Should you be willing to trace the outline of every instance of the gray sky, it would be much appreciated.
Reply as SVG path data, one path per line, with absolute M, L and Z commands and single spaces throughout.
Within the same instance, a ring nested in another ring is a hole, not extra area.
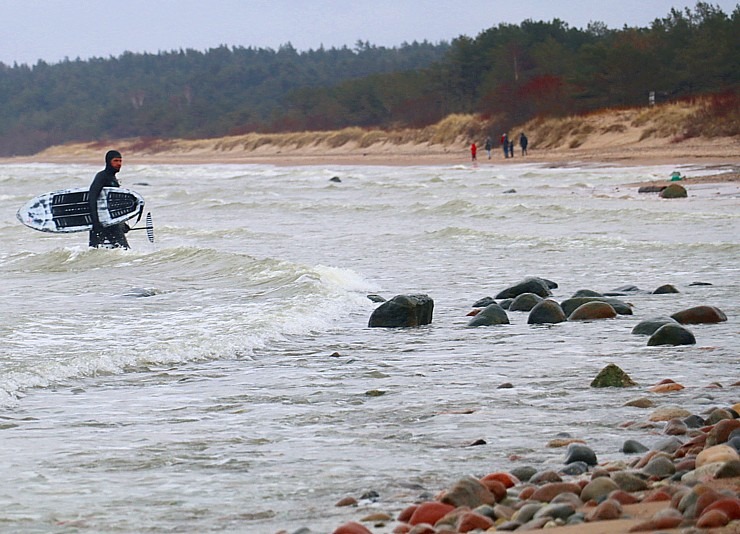
M 34 65 L 40 58 L 51 64 L 65 59 L 118 56 L 125 51 L 154 53 L 189 48 L 203 51 L 221 45 L 277 49 L 281 45 L 289 42 L 299 50 L 348 46 L 352 48 L 359 39 L 380 46 L 397 46 L 405 42 L 429 40 L 434 43 L 464 35 L 474 37 L 484 30 L 502 23 L 518 24 L 527 19 L 548 21 L 558 18 L 577 28 L 585 28 L 590 21 L 599 21 L 614 29 L 630 26 L 647 27 L 655 19 L 667 16 L 671 8 L 682 10 L 696 5 L 695 0 L 319 0 L 0 0 L 0 61 L 11 66 L 14 62 Z M 737 0 L 709 0 L 729 15 L 738 7 Z

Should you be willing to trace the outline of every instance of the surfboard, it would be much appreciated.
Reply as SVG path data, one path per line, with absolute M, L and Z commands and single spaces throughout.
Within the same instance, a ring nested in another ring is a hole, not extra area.
M 19 221 L 30 228 L 44 232 L 65 233 L 88 231 L 92 228 L 92 219 L 89 203 L 89 188 L 84 188 L 60 190 L 37 196 L 24 204 L 16 214 Z M 144 199 L 137 193 L 126 188 L 104 187 L 98 199 L 97 205 L 99 220 L 104 227 L 121 223 L 143 213 Z

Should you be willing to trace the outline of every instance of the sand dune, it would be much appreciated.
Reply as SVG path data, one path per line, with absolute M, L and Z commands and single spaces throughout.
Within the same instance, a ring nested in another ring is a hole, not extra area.
M 695 129 L 702 103 L 669 103 L 652 107 L 602 111 L 583 116 L 534 120 L 511 128 L 508 134 L 517 140 L 520 132 L 526 132 L 530 142 L 528 155 L 523 158 L 517 145 L 514 158 L 505 159 L 498 143 L 500 132 L 493 130 L 495 121 L 485 121 L 473 115 L 453 115 L 428 128 L 389 131 L 352 128 L 331 132 L 303 132 L 279 134 L 249 134 L 209 139 L 128 139 L 67 144 L 49 148 L 33 156 L 5 159 L 0 161 L 69 162 L 100 162 L 108 147 L 121 150 L 127 164 L 146 163 L 180 164 L 197 163 L 265 163 L 283 165 L 346 164 L 395 165 L 424 165 L 470 163 L 470 141 L 478 143 L 478 165 L 531 162 L 549 162 L 562 165 L 576 164 L 582 162 L 638 165 L 694 163 L 704 165 L 732 165 L 740 163 L 740 133 L 734 131 L 734 124 L 711 137 L 686 133 Z M 487 132 L 493 137 L 495 146 L 490 161 L 482 148 Z

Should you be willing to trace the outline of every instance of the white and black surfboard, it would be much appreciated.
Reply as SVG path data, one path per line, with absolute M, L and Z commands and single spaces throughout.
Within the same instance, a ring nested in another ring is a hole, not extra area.
M 17 217 L 20 222 L 29 227 L 43 232 L 62 233 L 80 232 L 90 230 L 92 226 L 92 218 L 89 203 L 89 188 L 78 188 L 55 191 L 38 196 L 25 203 L 17 212 Z M 111 226 L 141 215 L 144 207 L 144 199 L 136 192 L 124 188 L 104 187 L 98 199 L 97 206 L 100 223 L 104 226 Z

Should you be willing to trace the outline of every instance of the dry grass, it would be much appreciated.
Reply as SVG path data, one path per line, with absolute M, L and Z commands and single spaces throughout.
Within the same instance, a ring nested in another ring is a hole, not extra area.
M 107 143 L 96 142 L 71 144 L 49 148 L 40 154 L 44 156 L 80 155 L 97 156 L 103 146 L 113 145 L 129 154 L 156 155 L 204 155 L 218 153 L 231 157 L 278 154 L 287 152 L 334 153 L 357 150 L 366 153 L 388 152 L 403 146 L 407 151 L 434 150 L 441 152 L 467 149 L 471 140 L 481 144 L 488 134 L 498 135 L 500 118 L 485 119 L 477 115 L 453 114 L 433 125 L 418 129 L 402 128 L 387 130 L 352 127 L 334 131 L 312 131 L 264 134 L 251 133 L 220 138 L 195 140 L 140 138 Z M 715 138 L 736 139 L 740 134 L 740 104 L 734 92 L 707 98 L 640 108 L 602 110 L 589 114 L 557 118 L 537 118 L 508 129 L 512 137 L 526 131 L 532 149 L 557 150 L 592 149 L 677 143 L 694 138 Z

